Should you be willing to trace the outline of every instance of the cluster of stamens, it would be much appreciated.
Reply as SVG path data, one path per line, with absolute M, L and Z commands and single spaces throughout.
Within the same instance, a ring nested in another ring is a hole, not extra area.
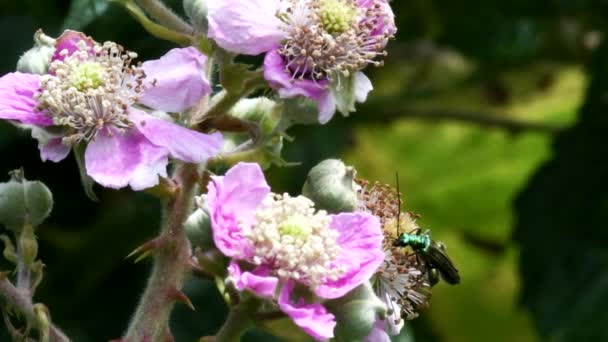
M 270 194 L 256 211 L 255 216 L 255 223 L 245 232 L 245 236 L 254 245 L 254 253 L 253 262 L 258 265 L 268 265 L 278 277 L 285 279 L 295 279 L 313 289 L 328 280 L 336 280 L 345 272 L 342 268 L 334 266 L 333 262 L 338 256 L 341 250 L 336 241 L 340 233 L 329 227 L 331 218 L 323 211 L 315 212 L 313 202 L 303 196 L 291 197 L 287 194 Z
M 118 132 L 122 133 L 132 125 L 128 118 L 128 107 L 136 101 L 145 89 L 143 82 L 145 75 L 139 66 L 131 65 L 133 59 L 137 57 L 136 53 L 125 51 L 121 46 L 111 42 L 89 46 L 84 40 L 77 44 L 78 49 L 70 55 L 66 49 L 60 52 L 64 59 L 52 62 L 47 75 L 42 76 L 39 89 L 35 96 L 37 103 L 37 110 L 42 111 L 53 119 L 55 125 L 68 128 L 68 133 L 63 142 L 70 145 L 83 141 L 88 141 L 94 138 L 98 132 L 106 128 L 113 127 L 108 133 Z
M 402 317 L 409 320 L 418 317 L 418 312 L 428 305 L 431 293 L 431 287 L 429 283 L 427 267 L 419 258 L 412 249 L 392 246 L 394 241 L 400 233 L 412 233 L 420 229 L 415 221 L 416 215 L 408 212 L 401 212 L 401 194 L 389 185 L 376 182 L 371 187 L 368 181 L 357 179 L 360 188 L 358 194 L 360 211 L 367 211 L 380 218 L 384 236 L 383 248 L 385 252 L 385 258 L 378 270 L 374 286 L 379 296 L 383 298 L 391 310 L 397 310 L 393 304 L 397 304 L 400 308 Z M 397 320 L 396 325 L 401 324 Z
M 285 71 L 291 76 L 292 80 L 307 79 L 316 82 L 327 80 L 332 80 L 341 74 L 347 76 L 363 68 L 369 64 L 378 66 L 383 63 L 374 59 L 378 57 L 387 55 L 384 49 L 389 38 L 393 36 L 394 32 L 388 29 L 378 32 L 379 22 L 383 20 L 386 27 L 388 18 L 382 3 L 386 0 L 370 0 L 373 4 L 368 8 L 357 7 L 357 0 L 283 0 L 284 4 L 283 12 L 278 15 L 286 24 L 285 28 L 288 34 L 283 46 L 278 50 L 286 62 Z

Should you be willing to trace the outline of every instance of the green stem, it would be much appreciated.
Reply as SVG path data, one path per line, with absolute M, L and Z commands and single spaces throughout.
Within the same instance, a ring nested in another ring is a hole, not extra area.
M 40 323 L 34 309 L 34 305 L 29 297 L 23 293 L 6 279 L 0 279 L 0 298 L 14 310 L 23 316 L 24 320 L 33 327 L 41 331 Z M 49 328 L 49 337 L 51 342 L 70 342 L 69 338 L 58 328 L 51 324 Z
M 177 31 L 182 33 L 191 34 L 194 32 L 193 28 L 181 18 L 168 8 L 162 1 L 156 0 L 137 0 L 140 6 L 153 18 L 157 20 L 160 24 Z
M 244 334 L 254 323 L 253 318 L 256 311 L 262 302 L 254 297 L 244 298 L 237 306 L 232 308 L 224 324 L 215 336 L 215 342 L 238 342 Z
M 190 164 L 181 164 L 176 167 L 175 176 L 179 189 L 175 198 L 167 203 L 165 210 L 167 218 L 158 239 L 159 245 L 155 252 L 153 269 L 144 292 L 132 321 L 123 340 L 131 342 L 148 341 L 157 341 L 162 337 L 170 334 L 168 329 L 170 315 L 176 300 L 176 294 L 181 290 L 185 277 L 189 271 L 188 260 L 190 256 L 189 245 L 183 225 L 192 210 L 194 194 L 196 190 L 197 166 Z
M 156 37 L 165 40 L 170 41 L 183 46 L 189 46 L 192 42 L 192 38 L 190 35 L 180 32 L 174 31 L 156 23 L 147 18 L 147 17 L 143 10 L 130 0 L 109 0 L 110 2 L 114 2 L 123 6 L 133 17 L 137 21 L 141 24 L 143 28 Z

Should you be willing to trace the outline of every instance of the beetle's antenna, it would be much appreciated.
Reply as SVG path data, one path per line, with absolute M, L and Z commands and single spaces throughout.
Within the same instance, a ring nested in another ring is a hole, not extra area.
M 397 228 L 398 238 L 400 235 L 400 224 L 401 204 L 402 206 L 401 199 L 401 195 L 400 191 L 399 178 L 398 172 L 397 170 L 395 174 L 396 178 L 396 182 L 397 198 L 398 203 L 397 216 Z

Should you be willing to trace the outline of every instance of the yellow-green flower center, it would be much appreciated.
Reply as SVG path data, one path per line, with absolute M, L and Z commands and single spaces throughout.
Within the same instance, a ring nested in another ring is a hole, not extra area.
M 71 85 L 80 91 L 84 91 L 88 89 L 96 89 L 103 85 L 104 83 L 105 70 L 98 62 L 87 61 L 80 64 L 75 68 L 70 76 L 70 81 Z
M 306 218 L 301 215 L 296 215 L 290 217 L 279 226 L 279 233 L 283 236 L 287 235 L 296 238 L 304 239 L 308 237 L 312 231 L 312 228 Z
M 349 0 L 321 0 L 319 4 L 319 9 L 318 11 L 322 25 L 327 32 L 339 34 L 348 30 L 356 22 L 357 12 L 355 7 Z

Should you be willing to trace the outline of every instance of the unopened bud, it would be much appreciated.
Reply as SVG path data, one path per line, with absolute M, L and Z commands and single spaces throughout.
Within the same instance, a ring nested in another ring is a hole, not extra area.
M 200 250 L 200 249 L 196 251 L 196 257 L 198 261 L 201 268 L 205 271 L 216 276 L 224 277 L 226 275 L 227 265 L 227 259 L 219 250 L 215 248 L 211 248 L 204 251 Z
M 197 32 L 201 33 L 206 34 L 208 29 L 208 24 L 207 15 L 208 11 L 207 0 L 184 0 L 183 5 L 185 12 L 191 20 L 192 25 L 193 25 Z
M 350 292 L 344 297 L 326 302 L 325 305 L 336 317 L 337 324 L 335 333 L 337 340 L 348 341 L 363 341 L 370 333 L 377 321 L 385 319 L 387 314 L 387 309 L 383 302 L 376 296 L 369 283 L 364 283 Z
M 16 265 L 18 261 L 18 257 L 17 256 L 15 247 L 13 243 L 10 238 L 6 235 L 1 235 L 0 238 L 4 243 L 5 247 L 3 251 L 3 255 L 6 260 Z
M 285 130 L 294 125 L 310 125 L 319 124 L 319 111 L 316 102 L 307 98 L 300 96 L 292 98 L 284 100 L 283 105 L 284 106 L 282 119 L 280 125 L 281 129 Z
M 26 224 L 23 228 L 18 236 L 19 251 L 22 259 L 27 266 L 32 265 L 36 259 L 38 251 L 38 245 L 36 237 L 32 225 Z
M 53 55 L 55 52 L 55 39 L 47 36 L 39 29 L 34 36 L 34 47 L 24 53 L 20 58 L 17 64 L 17 71 L 27 73 L 44 75 L 48 72 L 48 68 L 51 62 Z
M 259 97 L 257 98 L 240 100 L 229 112 L 230 115 L 241 119 L 257 123 L 261 127 L 262 133 L 267 135 L 273 132 L 281 120 L 282 109 L 276 102 L 264 97 Z
M 204 197 L 198 197 L 197 202 L 199 208 L 194 211 L 188 218 L 185 223 L 185 227 L 188 238 L 192 245 L 207 248 L 215 246 L 213 244 L 210 219 Z
M 302 191 L 303 195 L 309 198 L 314 202 L 317 209 L 324 209 L 330 213 L 347 212 L 354 212 L 357 208 L 357 190 L 358 186 L 354 180 L 356 171 L 351 167 L 345 165 L 342 161 L 335 159 L 328 159 L 321 162 L 311 169 L 308 175 Z
M 11 172 L 12 179 L 8 182 L 4 183 L 0 183 L 0 224 L 4 224 L 8 228 L 16 232 L 20 232 L 26 224 L 34 227 L 40 224 L 47 218 L 51 211 L 53 204 L 52 192 L 42 183 L 38 181 L 27 181 L 24 177 L 22 169 Z

